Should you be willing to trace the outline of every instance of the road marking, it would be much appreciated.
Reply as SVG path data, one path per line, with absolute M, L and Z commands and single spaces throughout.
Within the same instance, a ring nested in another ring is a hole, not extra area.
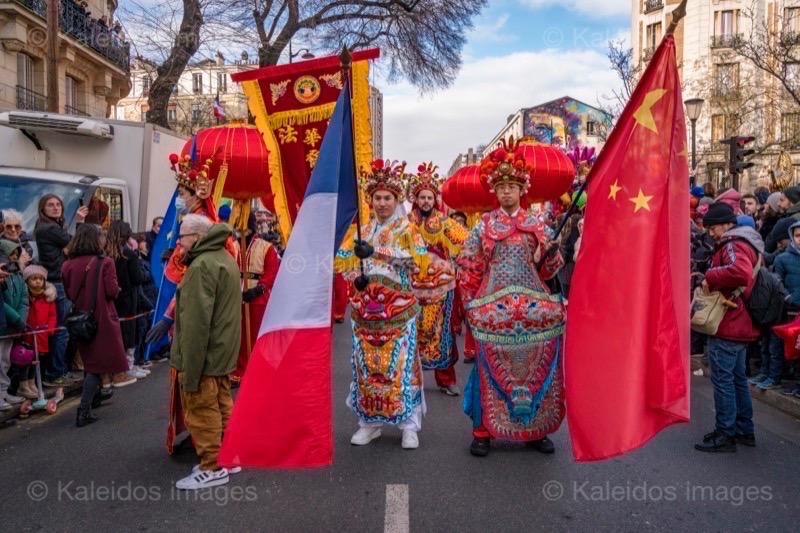
M 386 492 L 385 521 L 384 533 L 409 533 L 409 492 L 408 485 L 402 484 L 396 485 L 386 485 Z

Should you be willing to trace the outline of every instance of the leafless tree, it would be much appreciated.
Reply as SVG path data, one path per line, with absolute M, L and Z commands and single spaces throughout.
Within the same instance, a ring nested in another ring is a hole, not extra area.
M 605 142 L 611 130 L 622 113 L 631 96 L 640 76 L 640 67 L 633 62 L 633 50 L 627 47 L 623 40 L 609 41 L 607 55 L 611 67 L 621 81 L 621 87 L 612 90 L 611 94 L 604 93 L 598 97 L 598 108 L 611 117 L 610 121 L 601 122 L 598 126 L 598 135 L 603 142 Z
M 374 46 L 382 48 L 390 81 L 405 78 L 424 92 L 445 88 L 453 82 L 462 64 L 461 53 L 474 18 L 489 0 L 180 0 L 168 0 L 163 4 L 140 5 L 131 0 L 132 8 L 128 8 L 122 16 L 132 40 L 144 50 L 141 54 L 158 60 L 157 75 L 150 90 L 148 121 L 168 128 L 167 107 L 174 86 L 191 59 L 209 43 L 214 43 L 209 49 L 251 48 L 257 43 L 261 66 L 274 65 L 287 58 L 292 39 L 296 50 L 303 46 L 313 48 L 315 53 L 333 53 L 344 44 L 355 50 Z

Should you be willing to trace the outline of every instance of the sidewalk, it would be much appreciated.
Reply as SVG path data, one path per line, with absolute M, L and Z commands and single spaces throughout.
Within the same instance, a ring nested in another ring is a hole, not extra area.
M 6 425 L 9 420 L 15 419 L 19 419 L 21 404 L 13 405 L 11 409 L 4 411 L 0 411 L 0 428 Z M 83 380 L 82 379 L 63 387 L 64 395 L 65 398 L 75 394 L 80 394 L 83 384 Z M 54 398 L 57 387 L 44 387 L 44 394 L 46 399 Z M 46 412 L 42 411 L 41 412 L 33 411 L 29 416 L 35 416 L 35 414 L 44 414 L 46 417 Z
M 751 384 L 751 396 L 755 399 L 767 404 L 796 418 L 800 419 L 800 398 L 781 394 L 782 389 L 764 390 L 760 389 Z M 708 366 L 703 365 L 699 357 L 691 357 L 691 367 L 692 373 L 702 368 L 704 377 L 710 377 L 710 372 Z M 783 386 L 791 384 L 793 382 L 784 381 Z

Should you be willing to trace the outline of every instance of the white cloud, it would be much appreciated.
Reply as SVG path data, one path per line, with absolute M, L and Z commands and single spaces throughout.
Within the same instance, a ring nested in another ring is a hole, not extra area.
M 511 42 L 517 40 L 517 36 L 506 32 L 505 27 L 509 17 L 509 13 L 505 13 L 498 16 L 496 20 L 477 23 L 469 34 L 469 38 L 470 42 L 491 42 L 500 43 Z
M 606 93 L 620 84 L 602 52 L 590 50 L 578 51 L 548 50 L 533 52 L 519 52 L 499 57 L 487 57 L 466 62 L 458 78 L 452 87 L 431 97 L 421 97 L 415 88 L 406 83 L 381 87 L 384 92 L 384 157 L 408 161 L 412 169 L 420 162 L 433 160 L 445 173 L 459 153 L 465 153 L 468 148 L 490 142 L 506 122 L 506 117 L 522 108 L 529 107 L 567 95 L 591 105 L 596 105 L 598 94 Z
M 596 17 L 627 16 L 631 16 L 632 2 L 629 0 L 520 0 L 521 4 L 536 9 L 546 7 L 560 6 L 577 12 L 581 14 Z

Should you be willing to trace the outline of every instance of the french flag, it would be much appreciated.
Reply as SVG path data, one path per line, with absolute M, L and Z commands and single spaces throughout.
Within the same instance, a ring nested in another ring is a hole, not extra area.
M 357 196 L 355 172 L 350 87 L 346 81 L 339 97 L 283 258 L 251 358 L 227 427 L 218 460 L 222 466 L 266 467 L 281 468 L 325 466 L 333 462 L 331 328 L 334 256 L 357 212 Z
M 218 93 L 214 100 L 213 107 L 213 114 L 218 120 L 225 119 L 226 115 L 224 107 L 219 99 Z

